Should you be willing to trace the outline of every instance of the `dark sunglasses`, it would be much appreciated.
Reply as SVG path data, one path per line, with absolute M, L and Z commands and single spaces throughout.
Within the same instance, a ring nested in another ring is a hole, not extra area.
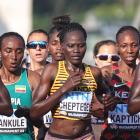
M 47 44 L 49 43 L 45 41 L 33 41 L 28 43 L 27 42 L 27 46 L 26 44 L 27 48 L 37 49 L 35 48 L 37 48 L 37 44 L 41 49 L 45 49 Z
M 97 54 L 99 55 L 95 56 L 101 60 L 104 60 L 105 61 L 109 59 L 110 57 L 112 61 L 119 61 L 120 60 L 120 56 L 116 54 Z

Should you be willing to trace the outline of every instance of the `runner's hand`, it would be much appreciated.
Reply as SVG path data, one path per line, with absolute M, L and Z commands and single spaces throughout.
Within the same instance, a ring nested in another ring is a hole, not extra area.
M 107 94 L 103 94 L 102 101 L 102 102 L 104 105 L 105 110 L 106 112 L 111 111 L 113 111 L 115 108 L 118 102 L 118 97 L 113 96 L 115 95 Z
M 100 102 L 96 96 L 97 95 L 93 95 L 93 99 L 91 104 L 90 111 L 92 115 L 99 118 L 100 119 L 106 119 L 107 115 L 106 116 L 104 104 Z
M 29 116 L 29 109 L 25 107 L 21 107 L 19 104 L 17 107 L 17 109 L 14 113 L 16 117 L 21 118 L 19 117 L 24 117 L 28 118 Z
M 82 74 L 78 72 L 74 72 L 76 73 L 72 73 L 64 84 L 61 88 L 64 93 L 72 90 L 81 83 L 82 78 Z
M 92 115 L 99 118 L 100 119 L 105 119 L 105 115 L 104 111 L 105 113 L 104 106 L 104 105 L 99 102 L 95 102 L 97 103 L 93 103 L 93 105 L 91 107 L 91 111 Z

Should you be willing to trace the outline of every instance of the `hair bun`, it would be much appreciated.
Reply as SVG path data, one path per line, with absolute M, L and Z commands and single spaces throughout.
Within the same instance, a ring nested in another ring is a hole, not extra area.
M 70 23 L 71 19 L 69 15 L 62 15 L 64 16 L 60 16 L 53 18 L 52 22 L 54 26 L 64 26 Z

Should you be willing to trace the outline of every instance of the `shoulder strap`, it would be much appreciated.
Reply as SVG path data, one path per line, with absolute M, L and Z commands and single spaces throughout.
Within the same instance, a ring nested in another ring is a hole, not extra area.
M 114 63 L 112 66 L 113 74 L 119 76 L 122 80 L 123 82 L 127 84 L 128 87 L 131 87 L 132 86 L 132 82 L 126 81 L 122 79 L 121 72 L 120 72 L 118 67 L 118 63 Z

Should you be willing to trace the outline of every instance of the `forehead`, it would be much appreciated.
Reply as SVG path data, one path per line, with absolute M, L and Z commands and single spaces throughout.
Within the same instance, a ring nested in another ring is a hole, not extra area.
M 117 39 L 118 43 L 126 41 L 130 41 L 130 40 L 134 41 L 139 42 L 139 38 L 138 34 L 134 31 L 131 30 L 125 31 L 121 33 L 120 34 L 118 37 L 118 41 Z
M 79 42 L 83 41 L 86 41 L 84 37 L 84 34 L 80 31 L 70 31 L 72 32 L 68 32 L 65 34 L 64 41 L 71 42 L 73 42 L 78 41 L 76 42 L 81 41 Z
M 5 38 L 2 40 L 2 46 L 0 47 L 10 47 L 19 46 L 24 48 L 25 47 L 24 44 L 23 40 L 21 38 L 14 36 L 10 36 Z
M 107 53 L 112 54 L 117 53 L 117 47 L 115 45 L 111 44 L 105 44 L 107 45 L 102 45 L 99 50 L 98 54 L 100 54 L 104 53 L 109 54 Z
M 59 40 L 59 37 L 57 36 L 59 32 L 55 31 L 56 32 L 51 33 L 49 40 L 49 41 L 58 40 Z
M 43 33 L 33 33 L 29 36 L 28 41 L 28 42 L 33 41 L 47 41 L 48 40 L 48 36 Z

